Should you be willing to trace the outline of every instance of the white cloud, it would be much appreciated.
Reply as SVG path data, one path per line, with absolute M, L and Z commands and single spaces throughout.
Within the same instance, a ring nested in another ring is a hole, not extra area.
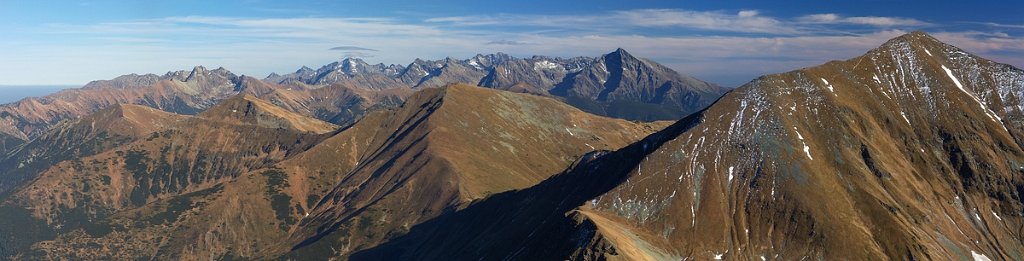
M 804 16 L 797 20 L 808 23 L 835 23 L 841 19 L 838 15 L 831 13 L 825 14 L 815 14 Z
M 612 21 L 620 21 L 629 25 L 651 27 L 663 27 L 670 26 L 714 31 L 735 32 L 767 33 L 788 34 L 797 33 L 796 29 L 775 18 L 759 16 L 759 11 L 747 10 L 734 14 L 719 12 L 712 12 L 664 9 L 643 9 L 617 12 Z
M 740 11 L 738 14 L 739 17 L 754 17 L 759 15 L 759 11 L 755 10 L 742 10 L 744 11 Z
M 788 34 L 798 33 L 797 29 L 775 18 L 761 16 L 759 11 L 753 10 L 744 10 L 737 13 L 729 13 L 718 11 L 696 11 L 676 9 L 639 9 L 635 10 L 618 11 L 605 14 L 552 16 L 548 15 L 515 15 L 442 17 L 426 19 L 425 22 L 434 24 L 466 27 L 477 26 L 533 26 L 572 29 L 582 29 L 609 28 L 624 29 L 631 27 L 673 27 L 712 31 L 731 32 Z
M 908 26 L 920 26 L 929 25 L 929 23 L 910 18 L 892 17 L 867 16 L 845 17 L 832 13 L 828 13 L 824 14 L 816 14 L 808 15 L 797 18 L 798 23 L 813 24 L 840 24 L 861 25 L 881 27 Z
M 210 67 L 224 67 L 241 74 L 261 76 L 274 72 L 290 72 L 304 65 L 315 67 L 348 56 L 371 56 L 367 54 L 342 53 L 328 49 L 339 45 L 371 47 L 376 50 L 367 62 L 405 64 L 416 58 L 435 59 L 450 57 L 468 58 L 477 53 L 507 52 L 514 55 L 595 56 L 622 47 L 637 55 L 650 58 L 682 72 L 728 85 L 738 85 L 761 74 L 781 72 L 822 63 L 829 60 L 855 57 L 910 29 L 898 25 L 924 23 L 913 19 L 874 17 L 847 17 L 837 14 L 819 14 L 790 18 L 770 17 L 756 10 L 727 11 L 696 11 L 671 9 L 640 9 L 589 15 L 515 15 L 443 17 L 414 22 L 385 17 L 344 18 L 339 17 L 256 18 L 195 16 L 88 24 L 59 24 L 38 28 L 42 35 L 75 40 L 75 45 L 42 44 L 18 39 L 7 39 L 3 45 L 7 50 L 0 53 L 0 79 L 6 83 L 79 83 L 131 73 L 161 73 L 201 64 Z M 1024 40 L 1004 33 L 971 31 L 967 32 L 939 32 L 932 35 L 980 55 L 1020 66 L 1024 60 L 1005 53 L 1024 54 Z M 841 32 L 852 25 L 865 33 Z M 47 71 L 51 76 L 40 78 L 39 71 Z
M 980 23 L 982 24 L 993 27 L 1007 28 L 1016 29 L 1024 29 L 1024 24 L 1010 24 L 992 23 Z

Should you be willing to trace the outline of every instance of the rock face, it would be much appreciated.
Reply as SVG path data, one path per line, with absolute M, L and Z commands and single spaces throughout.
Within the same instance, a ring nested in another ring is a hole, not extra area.
M 1022 259 L 1024 246 L 1021 242 L 1023 173 L 1019 100 L 1024 86 L 1024 70 L 975 57 L 918 31 L 892 40 L 860 57 L 780 74 L 764 76 L 726 95 L 714 105 L 634 144 L 614 152 L 594 154 L 566 171 L 530 188 L 498 194 L 415 227 L 379 247 L 353 254 L 353 259 L 611 259 L 644 260 L 681 259 L 948 259 Z
M 614 117 L 641 120 L 654 120 L 677 119 L 704 108 L 716 100 L 723 93 L 720 87 L 691 77 L 682 75 L 663 66 L 645 59 L 634 57 L 621 48 L 614 52 L 601 57 L 592 65 L 580 71 L 567 74 L 564 80 L 549 92 L 558 96 L 565 97 L 570 104 L 591 112 Z M 536 62 L 534 68 L 557 68 L 552 63 Z
M 580 109 L 596 114 L 634 120 L 675 120 L 705 107 L 721 96 L 726 89 L 676 72 L 652 61 L 633 56 L 621 48 L 613 52 L 597 58 L 557 58 L 538 56 L 527 58 L 515 58 L 504 54 L 480 55 L 464 60 L 448 58 L 435 61 L 416 60 L 406 66 L 396 65 L 370 65 L 359 59 L 348 58 L 340 62 L 332 63 L 315 70 L 305 67 L 289 75 L 270 75 L 265 80 L 278 83 L 292 83 L 299 82 L 312 85 L 341 84 L 377 90 L 402 87 L 413 88 L 438 87 L 453 83 L 468 83 L 491 88 L 544 95 L 553 95 Z

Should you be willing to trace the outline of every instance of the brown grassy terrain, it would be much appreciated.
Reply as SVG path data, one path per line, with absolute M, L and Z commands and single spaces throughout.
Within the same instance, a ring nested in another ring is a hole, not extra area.
M 613 150 L 659 129 L 668 123 L 638 123 L 590 115 L 550 98 L 454 84 L 444 88 L 425 89 L 412 96 L 402 108 L 374 112 L 352 125 L 335 131 L 333 125 L 293 113 L 245 93 L 223 101 L 195 117 L 179 116 L 185 119 L 138 140 L 95 155 L 57 164 L 14 195 L 9 204 L 52 226 L 69 226 L 56 232 L 55 238 L 37 243 L 21 258 L 66 257 L 107 259 L 162 257 L 174 259 L 269 258 L 289 252 L 294 245 L 307 244 L 309 253 L 345 256 L 355 251 L 373 247 L 425 220 L 463 207 L 495 193 L 529 187 L 570 165 L 578 156 L 593 150 Z M 320 235 L 315 226 L 336 226 Z M 90 220 L 77 225 L 68 222 L 78 219 Z

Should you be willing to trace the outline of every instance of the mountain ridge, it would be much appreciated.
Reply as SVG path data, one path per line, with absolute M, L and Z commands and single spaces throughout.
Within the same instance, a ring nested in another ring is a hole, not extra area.
M 212 119 L 225 122 L 250 124 L 264 127 L 293 129 L 301 131 L 323 134 L 336 130 L 338 126 L 325 122 L 303 116 L 281 108 L 250 94 L 243 93 L 227 99 L 211 107 L 197 116 Z
M 427 88 L 416 93 L 400 108 L 374 111 L 354 124 L 321 136 L 315 145 L 295 151 L 275 162 L 252 165 L 249 169 L 208 182 L 178 186 L 178 192 L 170 191 L 162 183 L 153 195 L 139 198 L 138 203 L 102 208 L 112 209 L 107 216 L 95 216 L 97 231 L 85 233 L 59 230 L 59 235 L 34 245 L 38 252 L 21 258 L 66 256 L 98 258 L 135 258 L 160 256 L 178 258 L 209 256 L 220 258 L 268 258 L 279 255 L 291 247 L 290 233 L 307 219 L 339 225 L 337 233 L 328 233 L 325 243 L 344 233 L 368 234 L 362 244 L 369 246 L 379 243 L 387 234 L 400 232 L 408 225 L 501 191 L 529 186 L 571 163 L 575 157 L 593 149 L 613 149 L 653 131 L 666 123 L 639 123 L 591 115 L 550 98 L 454 84 L 443 88 Z M 117 162 L 117 150 L 129 155 L 152 144 L 173 144 L 194 139 L 189 135 L 160 133 L 155 139 L 123 146 L 102 156 L 83 159 L 86 169 L 93 162 Z M 61 186 L 41 186 L 19 193 L 19 199 L 32 198 L 32 210 L 43 213 L 69 213 L 67 209 L 48 208 L 39 190 L 54 189 L 74 183 L 64 181 Z M 172 169 L 184 168 L 195 170 L 191 154 L 171 148 L 167 161 Z M 340 199 L 339 208 L 313 213 L 315 206 Z M 117 245 L 120 251 L 108 251 L 115 248 L 71 248 L 76 244 Z M 559 145 L 547 147 L 514 143 L 533 139 Z M 110 189 L 100 181 L 87 181 L 92 191 Z M 524 166 L 513 155 L 518 155 L 537 163 Z M 316 230 L 303 230 L 293 240 L 301 240 Z M 220 113 L 230 106 L 216 105 L 210 109 Z M 368 211 L 351 212 L 340 206 L 363 208 Z M 205 122 L 217 120 L 201 115 L 192 118 Z M 373 218 L 382 213 L 390 213 L 381 222 Z M 204 147 L 229 151 L 233 148 L 217 149 L 221 145 L 211 144 Z M 145 153 L 147 158 L 160 159 L 160 154 Z M 62 220 L 69 215 L 57 214 L 53 220 Z M 410 200 L 435 202 L 430 204 L 411 203 Z M 348 191 L 353 193 L 336 194 L 331 191 Z M 224 104 L 237 104 L 237 101 L 225 100 Z M 140 161 L 157 164 L 161 160 Z M 159 151 L 159 146 L 144 151 Z M 123 200 L 98 200 L 117 203 Z M 444 169 L 436 174 L 428 170 Z M 248 123 L 237 126 L 252 128 Z M 200 140 L 201 144 L 214 143 Z
M 1021 95 L 1024 75 L 1019 69 L 974 57 L 918 31 L 894 39 L 860 57 L 784 73 L 763 76 L 725 95 L 710 107 L 636 143 L 609 154 L 599 154 L 534 187 L 498 195 L 451 215 L 439 217 L 384 245 L 352 255 L 357 259 L 446 258 L 523 259 L 718 259 L 880 258 L 1021 259 L 1019 214 L 1024 205 L 1018 190 L 1024 151 L 1014 141 L 1018 132 L 1015 123 L 1018 107 L 1000 105 L 1000 101 Z

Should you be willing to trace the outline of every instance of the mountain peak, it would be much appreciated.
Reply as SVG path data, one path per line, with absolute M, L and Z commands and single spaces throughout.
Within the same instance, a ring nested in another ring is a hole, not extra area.
M 912 35 L 920 37 L 922 36 L 926 37 L 930 37 L 932 36 L 925 31 L 921 30 L 916 30 L 906 34 L 907 35 Z
M 617 48 L 616 50 L 609 54 L 614 54 L 623 57 L 631 57 L 632 55 L 623 48 Z
M 186 118 L 187 117 L 141 105 L 127 104 L 116 104 L 82 118 L 79 122 L 83 124 L 87 121 L 90 128 L 97 129 L 95 128 L 104 129 L 125 135 L 130 135 L 139 136 L 165 127 L 178 120 Z
M 938 45 L 936 46 L 949 45 L 935 38 L 926 32 L 921 30 L 915 31 L 898 36 L 891 39 L 881 46 L 884 47 L 888 47 L 902 43 L 906 43 L 912 45 Z
M 186 76 L 185 82 L 188 82 L 193 80 L 197 77 L 203 76 L 207 73 L 207 69 L 203 66 L 199 65 L 200 66 L 195 66 L 187 77 Z
M 343 65 L 344 64 L 361 63 L 366 63 L 361 58 L 353 57 L 347 57 L 342 60 Z
M 293 129 L 306 132 L 325 133 L 332 131 L 338 127 L 335 125 L 288 111 L 248 93 L 241 93 L 221 102 L 200 114 L 201 117 L 205 118 L 233 123 L 251 124 L 269 128 L 284 128 Z
M 200 65 L 197 65 L 196 67 L 195 65 L 191 72 L 193 75 L 199 73 L 203 73 L 207 72 L 207 70 L 204 66 Z
M 633 60 L 637 60 L 634 56 L 622 48 L 617 48 L 616 50 L 603 56 L 603 57 L 606 61 L 613 60 L 622 61 Z

